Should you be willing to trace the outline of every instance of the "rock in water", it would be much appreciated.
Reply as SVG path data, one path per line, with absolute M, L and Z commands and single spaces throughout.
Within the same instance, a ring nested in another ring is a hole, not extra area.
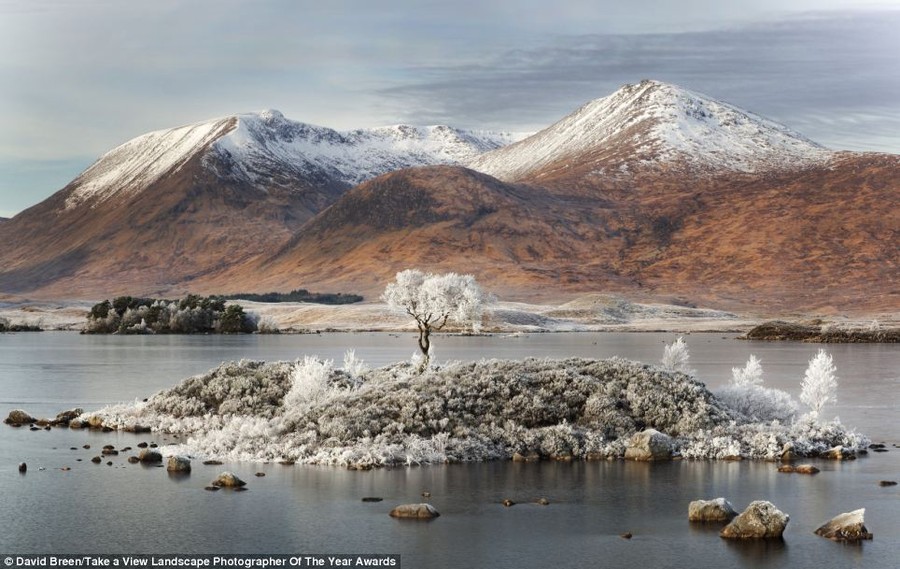
M 55 424 L 62 425 L 67 425 L 74 419 L 75 419 L 84 413 L 83 409 L 79 408 L 69 410 L 58 413 L 54 421 Z
M 740 514 L 736 517 L 719 533 L 722 538 L 739 539 L 776 538 L 781 538 L 789 520 L 789 516 L 779 510 L 771 503 L 767 501 L 754 501 Z
M 725 498 L 721 497 L 713 500 L 699 500 L 690 502 L 688 514 L 689 521 L 696 522 L 728 522 L 738 515 L 729 502 Z
M 634 434 L 628 441 L 626 445 L 625 459 L 642 461 L 670 460 L 672 455 L 672 439 L 667 435 L 651 428 Z
M 5 423 L 13 425 L 18 425 L 34 423 L 36 419 L 28 414 L 28 413 L 20 409 L 11 410 L 8 416 L 4 421 Z
M 211 484 L 216 487 L 235 488 L 246 486 L 246 483 L 234 474 L 226 471 L 221 473 Z
M 24 462 L 23 462 L 18 465 L 18 471 L 21 473 L 25 473 L 27 470 L 27 464 Z
M 159 452 L 154 450 L 144 449 L 139 453 L 138 458 L 142 463 L 157 463 L 162 462 L 163 457 Z
M 410 504 L 400 505 L 391 510 L 390 517 L 416 519 L 433 519 L 440 515 L 436 509 L 431 505 L 426 503 Z
M 167 466 L 167 472 L 187 473 L 191 472 L 191 463 L 190 459 L 184 456 L 173 456 L 168 459 Z
M 846 513 L 843 513 L 835 517 L 825 524 L 815 530 L 815 534 L 822 536 L 835 541 L 853 541 L 868 540 L 873 538 L 873 534 L 869 532 L 864 523 L 864 518 L 865 508 Z

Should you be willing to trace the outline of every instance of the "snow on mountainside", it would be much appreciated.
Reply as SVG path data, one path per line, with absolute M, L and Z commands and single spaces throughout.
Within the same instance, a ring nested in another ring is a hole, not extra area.
M 466 166 L 508 181 L 515 180 L 560 161 L 588 159 L 597 162 L 598 167 L 626 167 L 631 163 L 661 163 L 681 162 L 694 167 L 742 172 L 755 172 L 821 162 L 831 156 L 832 152 L 782 125 L 706 96 L 673 85 L 647 80 L 635 85 L 626 85 L 611 95 L 590 102 L 551 126 L 519 142 L 477 157 Z
M 202 154 L 204 166 L 215 169 L 219 175 L 240 179 L 264 188 L 294 176 L 309 176 L 318 180 L 327 179 L 351 185 L 393 170 L 414 166 L 463 163 L 484 152 L 498 148 L 517 139 L 516 135 L 505 133 L 465 131 L 445 126 L 418 127 L 401 125 L 343 132 L 290 120 L 274 109 L 256 113 L 247 113 L 149 133 L 131 140 L 105 154 L 73 181 L 73 189 L 66 201 L 67 209 L 90 200 L 97 203 L 121 192 L 138 192 L 169 173 L 176 172 L 193 157 Z

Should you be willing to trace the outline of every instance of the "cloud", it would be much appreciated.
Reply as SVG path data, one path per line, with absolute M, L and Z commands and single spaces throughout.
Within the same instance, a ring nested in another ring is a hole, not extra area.
M 475 65 L 454 65 L 423 67 L 410 74 L 419 79 L 381 90 L 386 105 L 412 122 L 452 122 L 469 126 L 539 128 L 555 121 L 590 99 L 606 95 L 622 85 L 650 77 L 697 90 L 780 121 L 829 146 L 900 152 L 900 38 L 900 11 L 816 14 L 716 31 L 654 34 L 594 34 L 559 38 L 524 49 L 506 50 Z

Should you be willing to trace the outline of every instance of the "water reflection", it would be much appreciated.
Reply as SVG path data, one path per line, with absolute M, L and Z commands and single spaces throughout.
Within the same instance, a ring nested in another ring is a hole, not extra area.
M 744 540 L 730 539 L 722 539 L 726 544 L 728 550 L 736 556 L 742 559 L 741 566 L 764 566 L 769 564 L 778 563 L 781 558 L 787 554 L 788 550 L 787 542 L 782 538 L 770 538 L 766 539 L 748 539 Z

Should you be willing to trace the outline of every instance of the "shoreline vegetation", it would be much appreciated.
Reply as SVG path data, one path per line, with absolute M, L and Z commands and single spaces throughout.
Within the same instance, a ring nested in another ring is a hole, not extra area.
M 237 461 L 278 461 L 341 466 L 354 469 L 491 460 L 649 460 L 694 459 L 787 461 L 809 457 L 846 460 L 868 451 L 869 439 L 836 421 L 819 421 L 817 410 L 832 394 L 826 391 L 814 396 L 805 415 L 787 393 L 763 387 L 758 360 L 735 372 L 733 383 L 714 393 L 686 372 L 687 350 L 681 339 L 668 348 L 661 367 L 622 359 L 527 359 L 520 361 L 486 360 L 421 369 L 421 362 L 403 362 L 371 370 L 349 350 L 341 368 L 312 356 L 292 362 L 239 361 L 227 363 L 133 404 L 114 405 L 73 418 L 70 426 L 141 432 L 148 430 L 178 436 L 182 443 L 165 449 L 173 455 Z M 804 381 L 828 385 L 817 378 L 813 360 Z M 834 381 L 833 369 L 825 369 L 820 379 Z
M 305 289 L 296 289 L 286 293 L 272 292 L 259 294 L 253 293 L 242 293 L 232 294 L 221 296 L 226 300 L 243 300 L 262 303 L 275 303 L 298 302 L 311 303 L 327 305 L 338 305 L 359 303 L 363 301 L 364 297 L 360 295 L 349 293 L 320 293 L 310 292 Z
M 83 334 L 223 334 L 252 333 L 260 330 L 259 318 L 245 312 L 240 304 L 226 304 L 225 298 L 214 296 L 204 297 L 197 295 L 189 295 L 177 301 L 126 296 L 118 297 L 95 304 L 87 316 L 87 322 L 82 330 Z
M 781 321 L 768 321 L 754 327 L 738 339 L 770 341 L 798 341 L 810 343 L 896 343 L 900 342 L 900 328 L 885 328 L 876 319 L 872 322 L 863 327 L 847 327 L 820 321 L 815 321 L 809 324 Z

